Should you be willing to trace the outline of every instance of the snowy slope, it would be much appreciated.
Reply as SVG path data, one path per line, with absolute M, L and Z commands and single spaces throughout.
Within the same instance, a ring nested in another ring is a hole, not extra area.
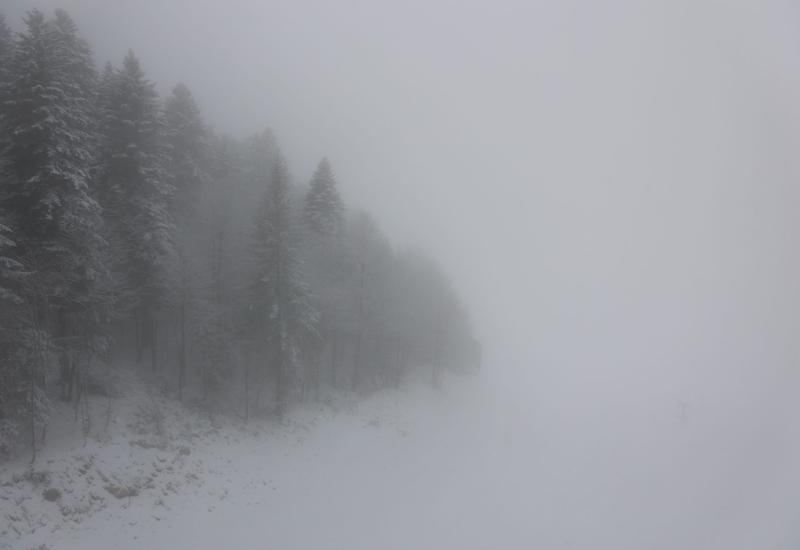
M 612 406 L 577 415 L 560 396 L 533 403 L 522 398 L 532 393 L 499 388 L 480 377 L 449 380 L 440 393 L 421 385 L 376 394 L 361 402 L 337 401 L 335 405 L 298 407 L 282 424 L 262 420 L 247 427 L 228 421 L 215 424 L 164 400 L 165 436 L 162 447 L 146 448 L 134 441 L 160 442 L 157 438 L 137 434 L 137 403 L 120 408 L 111 441 L 67 448 L 64 441 L 52 443 L 37 470 L 49 470 L 49 482 L 8 481 L 26 470 L 21 463 L 2 472 L 0 518 L 16 518 L 2 527 L 4 548 L 25 549 L 46 543 L 48 549 L 117 550 L 164 547 L 173 550 L 268 549 L 491 549 L 495 548 L 712 550 L 793 549 L 800 547 L 797 517 L 800 476 L 792 465 L 798 456 L 798 430 L 764 432 L 766 427 L 737 424 L 728 443 L 724 431 L 695 407 L 687 419 L 669 404 L 654 402 L 636 412 L 653 411 L 655 416 L 625 417 Z M 760 453 L 774 458 L 769 468 L 757 467 L 740 437 L 761 432 Z M 115 498 L 106 486 L 132 487 L 137 495 Z M 46 487 L 60 488 L 62 499 L 49 503 L 41 495 Z
M 283 421 L 256 419 L 248 425 L 222 416 L 211 419 L 149 389 L 130 375 L 120 372 L 127 394 L 117 399 L 92 398 L 92 431 L 87 439 L 82 436 L 79 423 L 72 421 L 72 411 L 65 407 L 52 419 L 60 439 L 48 441 L 31 469 L 28 455 L 0 465 L 0 548 L 32 548 L 45 543 L 47 548 L 138 548 L 145 541 L 158 549 L 177 536 L 171 547 L 203 548 L 211 532 L 196 530 L 198 520 L 222 537 L 241 522 L 259 529 L 267 527 L 265 535 L 294 537 L 303 530 L 315 511 L 308 506 L 311 502 L 343 529 L 351 528 L 341 516 L 342 483 L 353 484 L 345 493 L 355 496 L 370 476 L 380 478 L 404 462 L 403 449 L 436 443 L 420 441 L 420 422 L 434 409 L 446 413 L 445 402 L 437 403 L 443 395 L 426 388 L 382 392 L 361 402 L 339 395 L 329 395 L 325 404 L 308 404 L 298 407 Z M 272 518 L 265 525 L 262 515 Z

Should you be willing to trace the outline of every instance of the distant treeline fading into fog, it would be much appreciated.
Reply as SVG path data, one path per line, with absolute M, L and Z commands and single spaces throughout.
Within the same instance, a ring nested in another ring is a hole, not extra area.
M 92 51 L 67 13 L 59 10 L 52 17 L 30 10 L 16 34 L 0 17 L 0 169 L 0 451 L 22 442 L 40 446 L 55 397 L 74 403 L 75 421 L 81 420 L 90 392 L 103 392 L 103 373 L 111 361 L 137 364 L 178 399 L 190 399 L 213 411 L 234 413 L 245 419 L 254 414 L 283 413 L 294 401 L 317 398 L 330 387 L 361 392 L 395 384 L 415 369 L 438 385 L 442 369 L 471 369 L 480 362 L 480 352 L 463 305 L 435 261 L 416 250 L 394 250 L 369 213 L 349 211 L 341 198 L 330 161 L 322 159 L 309 181 L 295 182 L 270 130 L 240 140 L 216 134 L 207 126 L 188 88 L 181 83 L 161 99 L 132 51 L 119 65 L 95 69 Z

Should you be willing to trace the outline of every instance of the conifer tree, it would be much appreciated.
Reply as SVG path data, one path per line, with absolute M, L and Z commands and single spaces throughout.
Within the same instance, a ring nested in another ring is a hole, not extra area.
M 13 256 L 12 252 L 15 245 L 10 228 L 3 224 L 0 218 L 0 453 L 11 450 L 18 432 L 18 412 L 21 383 L 24 377 L 19 364 L 12 361 L 17 347 L 14 330 L 18 316 L 18 310 L 22 301 L 18 292 L 17 275 L 22 273 L 22 266 Z M 10 73 L 9 69 L 13 56 L 14 45 L 10 30 L 6 24 L 4 16 L 0 13 L 0 107 L 4 104 L 8 89 Z M 0 109 L 0 153 L 5 154 L 8 143 L 8 131 L 5 124 L 3 109 Z M 5 158 L 0 155 L 0 172 Z
M 321 375 L 322 357 L 326 347 L 330 348 L 328 365 L 330 372 L 329 378 L 334 386 L 343 322 L 347 311 L 346 296 L 342 284 L 347 275 L 348 261 L 343 237 L 344 207 L 337 188 L 337 183 L 328 159 L 323 157 L 312 177 L 303 204 L 303 219 L 306 237 L 303 257 L 305 265 L 309 268 L 309 282 L 313 296 L 313 303 L 320 312 L 320 326 L 321 340 L 312 339 L 304 351 L 314 378 L 310 381 L 318 395 Z
M 153 370 L 157 369 L 157 315 L 167 298 L 167 265 L 173 251 L 173 223 L 169 208 L 173 190 L 165 170 L 166 158 L 162 123 L 157 96 L 153 84 L 147 80 L 135 55 L 130 51 L 125 57 L 122 68 L 114 74 L 105 104 L 104 130 L 107 142 L 103 188 L 104 204 L 112 230 L 113 245 L 117 253 L 115 271 L 126 278 L 123 284 L 129 309 L 135 313 L 137 332 L 137 348 L 139 359 L 145 342 L 150 345 Z
M 343 204 L 337 188 L 336 181 L 329 162 L 327 158 L 322 158 L 310 182 L 310 188 L 305 198 L 304 209 L 305 222 L 310 230 L 317 235 L 336 235 L 341 231 L 343 222 Z
M 0 97 L 2 96 L 8 83 L 10 65 L 13 58 L 14 43 L 11 31 L 6 22 L 4 15 L 0 12 Z
M 174 87 L 171 94 L 166 100 L 164 110 L 164 122 L 166 139 L 168 146 L 169 170 L 174 189 L 172 204 L 173 215 L 177 221 L 184 221 L 179 218 L 193 214 L 201 187 L 208 181 L 207 167 L 209 154 L 208 133 L 197 105 L 190 91 L 184 84 L 180 83 Z
M 96 319 L 98 302 L 97 291 L 105 272 L 104 242 L 99 233 L 100 207 L 92 195 L 90 177 L 96 141 L 92 104 L 94 89 L 94 70 L 89 46 L 77 35 L 77 29 L 65 11 L 58 11 L 54 21 L 47 21 L 41 12 L 33 10 L 25 18 L 26 30 L 19 36 L 9 72 L 9 80 L 4 107 L 9 140 L 4 151 L 6 181 L 0 201 L 0 208 L 15 229 L 16 254 L 33 274 L 28 281 L 29 298 L 33 303 L 37 327 L 50 328 L 61 351 L 62 380 L 66 398 L 70 398 L 79 366 L 78 355 L 84 352 L 91 337 L 88 327 Z
M 14 246 L 10 228 L 2 224 L 0 218 L 0 301 L 6 303 L 19 301 L 19 297 L 11 290 L 9 282 L 11 274 L 21 267 L 19 263 L 11 258 L 8 253 Z M 14 46 L 10 30 L 6 23 L 4 15 L 0 14 L 0 105 L 3 104 L 7 90 L 10 75 L 9 66 L 12 59 Z M 5 153 L 8 132 L 5 128 L 3 110 L 0 108 L 0 153 Z
M 11 32 L 6 23 L 4 15 L 0 14 L 0 171 L 2 171 L 2 164 L 3 158 L 2 154 L 6 149 L 8 142 L 8 132 L 4 118 L 3 107 L 8 91 L 10 76 L 10 67 L 13 57 L 14 44 Z
M 86 369 L 95 356 L 113 346 L 106 332 L 114 313 L 135 322 L 139 354 L 148 346 L 156 369 L 159 340 L 178 351 L 177 374 L 179 396 L 192 387 L 186 372 L 199 371 L 207 408 L 218 407 L 234 381 L 245 386 L 244 417 L 249 417 L 250 385 L 274 385 L 276 410 L 281 415 L 298 390 L 320 389 L 320 366 L 327 363 L 335 386 L 337 369 L 352 375 L 347 384 L 354 390 L 398 382 L 406 367 L 432 365 L 431 380 L 438 385 L 444 368 L 480 364 L 480 346 L 474 338 L 465 309 L 434 260 L 414 252 L 396 253 L 373 219 L 365 212 L 347 215 L 328 159 L 320 161 L 305 193 L 293 187 L 274 135 L 268 130 L 242 141 L 211 133 L 187 87 L 179 83 L 162 104 L 131 51 L 119 69 L 107 64 L 98 79 L 89 47 L 66 12 L 58 11 L 49 19 L 34 9 L 24 18 L 22 32 L 13 35 L 0 15 L 0 453 L 24 435 L 35 453 L 41 447 L 51 407 L 47 390 L 55 367 L 61 366 L 62 397 L 73 400 L 74 412 L 88 410 Z M 102 371 L 93 371 L 93 387 L 102 389 Z M 173 314 L 177 331 L 161 322 Z
M 0 71 L 5 71 L 11 58 L 13 45 L 12 34 L 6 22 L 5 17 L 1 12 L 0 15 Z
M 181 398 L 186 381 L 189 311 L 197 282 L 193 276 L 194 270 L 189 257 L 193 256 L 191 237 L 199 228 L 196 218 L 197 204 L 202 187 L 208 182 L 207 166 L 209 159 L 208 136 L 198 108 L 188 88 L 183 84 L 178 84 L 166 101 L 164 111 L 165 132 L 168 149 L 168 171 L 174 190 L 171 203 L 171 211 L 176 223 L 175 242 L 178 296 L 176 304 L 179 324 L 179 338 L 178 391 Z M 214 333 L 212 325 L 203 325 L 207 336 Z
M 22 265 L 11 256 L 10 251 L 15 245 L 14 241 L 11 238 L 11 230 L 7 226 L 0 224 L 0 303 L 3 303 L 6 307 L 10 304 L 15 304 L 22 301 L 14 287 L 14 281 L 22 270 Z
M 267 189 L 256 218 L 253 245 L 253 255 L 255 274 L 252 290 L 252 304 L 256 326 L 261 330 L 272 357 L 271 365 L 275 383 L 276 406 L 279 415 L 284 412 L 297 369 L 300 339 L 316 332 L 317 313 L 308 300 L 306 285 L 301 278 L 295 245 L 297 241 L 296 230 L 292 225 L 290 198 L 289 177 L 284 159 L 279 154 L 273 164 L 272 172 Z
M 9 254 L 15 243 L 10 239 L 10 228 L 0 224 L 0 453 L 8 450 L 18 432 L 16 408 L 19 404 L 19 388 L 23 377 L 19 365 L 12 362 L 13 355 L 17 345 L 13 337 L 21 299 L 16 290 L 18 275 L 22 274 L 21 265 Z

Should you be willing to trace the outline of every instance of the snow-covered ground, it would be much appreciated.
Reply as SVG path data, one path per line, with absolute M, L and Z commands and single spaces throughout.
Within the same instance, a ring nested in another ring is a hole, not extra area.
M 726 444 L 725 432 L 700 411 L 676 403 L 646 418 L 628 419 L 611 409 L 576 415 L 560 397 L 530 402 L 525 397 L 536 393 L 503 389 L 481 376 L 451 379 L 439 393 L 422 385 L 378 393 L 358 403 L 338 399 L 329 404 L 298 407 L 282 424 L 263 420 L 245 426 L 229 420 L 211 421 L 172 402 L 140 393 L 117 400 L 105 438 L 90 437 L 85 444 L 79 429 L 49 444 L 37 462 L 33 480 L 22 461 L 5 466 L 0 477 L 0 548 L 34 548 L 95 550 L 153 548 L 216 550 L 228 548 L 311 549 L 588 549 L 785 550 L 800 548 L 800 475 L 796 467 L 798 430 L 765 425 L 731 427 L 729 433 L 762 433 L 760 455 L 771 457 L 771 463 L 758 462 L 743 449 L 751 443 Z M 49 487 L 61 492 L 52 502 L 43 497 Z M 103 417 L 102 399 L 93 403 L 98 418 Z M 154 435 L 156 410 L 162 436 Z

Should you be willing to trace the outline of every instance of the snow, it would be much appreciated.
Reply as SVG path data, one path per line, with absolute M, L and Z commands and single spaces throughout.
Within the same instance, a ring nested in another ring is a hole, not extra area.
M 57 439 L 50 438 L 31 471 L 24 455 L 0 467 L 0 517 L 9 523 L 0 526 L 0 548 L 31 548 L 43 544 L 50 548 L 140 548 L 142 544 L 180 548 L 211 548 L 237 526 L 268 530 L 258 538 L 284 543 L 314 515 L 329 510 L 331 522 L 313 522 L 335 530 L 348 528 L 337 500 L 341 494 L 358 494 L 360 481 L 378 477 L 402 464 L 404 451 L 414 439 L 417 420 L 401 412 L 418 394 L 401 391 L 383 392 L 361 403 L 343 395 L 329 395 L 325 405 L 305 405 L 295 410 L 282 422 L 258 419 L 249 425 L 221 416 L 211 421 L 207 416 L 183 406 L 138 382 L 135 377 L 122 370 L 116 373 L 127 395 L 118 399 L 92 398 L 92 434 L 84 439 L 68 408 L 63 406 L 50 429 Z M 54 502 L 44 498 L 48 489 L 58 489 Z M 211 532 L 197 531 L 198 518 Z M 365 459 L 377 467 L 368 472 L 364 467 Z M 295 539 L 298 545 L 310 540 L 302 536 Z M 264 514 L 272 519 L 265 525 Z M 353 490 L 343 489 L 352 482 Z
M 741 470 L 753 462 L 708 430 L 699 411 L 665 410 L 659 418 L 633 422 L 613 418 L 614 429 L 602 409 L 581 417 L 564 415 L 567 405 L 546 399 L 531 404 L 527 391 L 515 393 L 477 376 L 449 379 L 440 392 L 418 384 L 375 394 L 361 401 L 329 394 L 327 404 L 298 406 L 283 422 L 260 419 L 247 426 L 221 418 L 213 420 L 145 391 L 117 400 L 107 439 L 91 436 L 84 447 L 79 428 L 46 446 L 35 471 L 50 471 L 50 482 L 12 481 L 27 470 L 23 462 L 8 465 L 0 476 L 0 518 L 16 517 L 2 533 L 0 548 L 36 548 L 93 550 L 155 548 L 214 550 L 229 548 L 312 549 L 487 549 L 491 548 L 604 549 L 794 549 L 800 542 L 797 519 L 800 477 L 791 466 L 800 449 L 797 428 L 774 434 L 786 444 L 780 453 L 762 436 L 763 453 L 776 457 L 771 467 Z M 162 411 L 163 437 L 153 436 L 155 409 Z M 49 502 L 41 495 L 48 486 L 60 489 L 61 499 Z M 135 495 L 115 498 L 107 487 L 134 488 Z M 96 418 L 103 416 L 102 399 L 92 403 Z M 734 433 L 741 434 L 749 427 L 738 425 Z

